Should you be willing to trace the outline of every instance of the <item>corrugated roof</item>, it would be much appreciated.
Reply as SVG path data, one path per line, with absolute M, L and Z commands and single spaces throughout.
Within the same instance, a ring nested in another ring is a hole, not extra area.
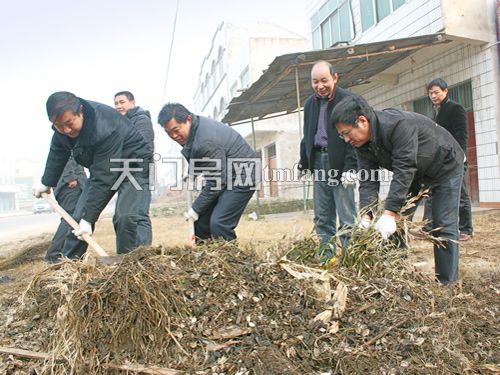
M 310 71 L 313 64 L 319 60 L 325 60 L 331 62 L 339 73 L 340 78 L 338 84 L 342 87 L 347 88 L 364 83 L 375 75 L 382 72 L 388 68 L 424 47 L 449 42 L 444 34 L 433 34 L 422 36 L 391 40 L 359 45 L 349 45 L 320 50 L 293 53 L 277 56 L 262 76 L 238 97 L 233 98 L 229 105 L 229 109 L 222 121 L 226 123 L 232 123 L 253 118 L 261 118 L 269 114 L 280 112 L 291 112 L 297 109 L 297 99 L 296 76 L 298 71 L 300 95 L 300 106 L 312 92 L 310 81 Z

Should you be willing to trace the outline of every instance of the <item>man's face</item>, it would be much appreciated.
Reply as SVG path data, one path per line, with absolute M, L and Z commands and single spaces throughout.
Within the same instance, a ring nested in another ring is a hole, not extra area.
M 355 147 L 360 147 L 367 143 L 370 139 L 370 124 L 365 116 L 359 116 L 356 122 L 357 126 L 352 125 L 343 123 L 337 123 L 336 126 L 339 135 L 345 142 L 350 144 Z
M 428 93 L 429 97 L 433 104 L 437 106 L 441 104 L 441 103 L 446 97 L 448 93 L 448 89 L 442 89 L 438 86 L 434 86 L 429 89 Z
M 115 108 L 120 114 L 125 115 L 129 109 L 135 108 L 135 100 L 129 100 L 126 95 L 117 95 L 114 100 L 114 104 Z
M 72 110 L 67 110 L 62 114 L 55 119 L 53 123 L 54 127 L 58 132 L 71 138 L 75 138 L 79 136 L 83 125 L 83 113 L 81 109 L 79 114 L 75 115 Z
M 311 82 L 314 92 L 323 97 L 328 97 L 333 91 L 337 82 L 338 78 L 337 74 L 333 75 L 330 72 L 329 67 L 325 64 L 319 63 L 312 68 L 311 75 Z
M 188 115 L 185 123 L 181 123 L 177 122 L 174 117 L 164 125 L 164 129 L 171 139 L 172 139 L 182 146 L 184 146 L 188 138 L 191 124 L 191 120 L 192 120 L 190 115 Z

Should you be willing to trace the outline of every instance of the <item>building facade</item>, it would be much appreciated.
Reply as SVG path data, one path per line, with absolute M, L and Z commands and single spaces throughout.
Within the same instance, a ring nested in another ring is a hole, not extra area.
M 274 59 L 278 55 L 306 49 L 309 45 L 308 39 L 274 24 L 262 23 L 245 25 L 222 22 L 216 30 L 209 50 L 201 65 L 199 76 L 199 83 L 194 96 L 194 112 L 218 120 L 223 118 L 232 99 L 238 96 L 263 74 L 262 73 Z M 302 196 L 301 186 L 283 179 L 282 173 L 290 173 L 298 161 L 299 125 L 297 113 L 266 119 L 253 119 L 253 129 L 250 121 L 238 124 L 230 124 L 245 137 L 249 144 L 254 146 L 262 161 L 262 180 L 259 197 L 276 197 L 288 199 Z
M 497 1 L 481 0 L 473 2 L 465 0 L 329 0 L 312 2 L 310 6 L 311 40 L 313 49 L 329 48 L 340 43 L 359 44 L 439 33 L 443 33 L 453 41 L 439 48 L 425 48 L 368 80 L 361 85 L 353 87 L 352 91 L 363 96 L 375 109 L 393 107 L 430 115 L 431 105 L 427 95 L 426 84 L 432 79 L 441 77 L 449 84 L 449 96 L 463 105 L 467 112 L 469 137 L 468 150 L 468 186 L 473 204 L 490 207 L 500 207 L 500 159 L 498 147 L 500 136 L 500 114 L 498 106 L 498 94 L 500 90 L 498 56 Z

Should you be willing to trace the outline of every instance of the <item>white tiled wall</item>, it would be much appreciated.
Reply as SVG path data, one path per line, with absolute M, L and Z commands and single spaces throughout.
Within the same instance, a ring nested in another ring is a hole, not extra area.
M 451 86 L 466 81 L 470 79 L 473 91 L 473 102 L 477 149 L 480 202 L 500 202 L 500 191 L 498 141 L 497 99 L 494 66 L 492 62 L 493 56 L 489 48 L 464 44 L 450 50 L 446 53 L 399 75 L 399 82 L 398 86 L 378 85 L 365 91 L 361 88 L 354 90 L 365 97 L 375 108 L 400 107 L 406 102 L 410 102 L 425 95 L 425 84 L 430 80 L 436 77 L 442 77 Z

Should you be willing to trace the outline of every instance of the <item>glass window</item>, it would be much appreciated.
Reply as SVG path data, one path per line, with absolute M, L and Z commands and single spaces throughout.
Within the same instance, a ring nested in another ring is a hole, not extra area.
M 341 41 L 341 36 L 339 18 L 338 12 L 336 12 L 331 18 L 330 16 L 331 28 L 332 38 L 332 42 L 331 44 L 333 45 L 338 42 Z
M 348 41 L 352 39 L 351 26 L 350 14 L 349 9 L 348 2 L 345 2 L 339 9 L 340 33 L 340 40 L 343 41 Z
M 329 48 L 331 45 L 331 38 L 330 23 L 327 19 L 321 26 L 322 42 L 323 49 L 324 48 Z
M 375 24 L 375 15 L 374 11 L 373 0 L 360 0 L 361 16 L 362 28 L 363 32 Z
M 378 22 L 379 22 L 386 17 L 391 13 L 391 7 L 390 0 L 376 0 L 377 6 L 377 18 Z
M 321 33 L 320 28 L 318 28 L 314 30 L 312 34 L 312 41 L 313 49 L 320 49 L 322 48 L 321 39 Z
M 241 86 L 242 89 L 245 89 L 249 87 L 250 85 L 250 78 L 249 67 L 247 66 L 244 70 L 240 76 Z
M 393 10 L 395 10 L 399 8 L 399 7 L 405 3 L 405 0 L 392 0 Z

